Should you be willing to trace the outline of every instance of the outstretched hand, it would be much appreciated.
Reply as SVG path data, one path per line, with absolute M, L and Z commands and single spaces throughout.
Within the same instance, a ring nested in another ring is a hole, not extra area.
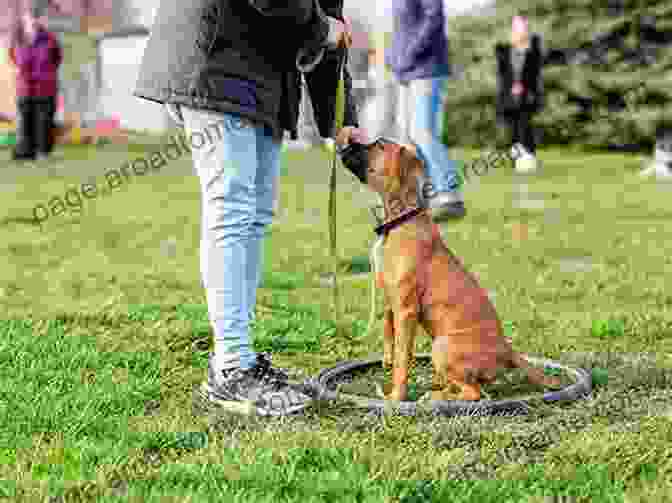
M 347 145 L 351 143 L 368 143 L 369 141 L 368 136 L 364 129 L 360 128 L 356 128 L 352 126 L 346 126 L 341 129 L 337 135 L 335 142 L 337 146 L 342 147 Z
M 343 21 L 333 18 L 329 18 L 329 20 L 333 26 L 335 31 L 336 41 L 337 47 L 350 48 L 352 44 L 352 28 L 350 20 L 344 16 Z

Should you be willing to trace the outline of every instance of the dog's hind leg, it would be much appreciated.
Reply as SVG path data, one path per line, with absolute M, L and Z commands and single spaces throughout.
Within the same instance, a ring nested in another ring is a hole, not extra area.
M 432 364 L 433 368 L 432 381 L 432 392 L 431 396 L 432 400 L 444 400 L 449 399 L 451 384 L 450 380 L 448 376 L 451 365 L 449 354 L 450 349 L 446 339 L 434 336 L 432 346 Z
M 461 388 L 461 389 L 456 398 L 457 400 L 468 401 L 477 401 L 481 399 L 481 384 L 478 382 L 474 382 L 472 383 L 460 383 L 456 385 Z
M 476 401 L 481 399 L 481 386 L 478 371 L 467 368 L 463 368 L 461 363 L 453 359 L 454 348 L 451 348 L 448 338 L 439 336 L 434 338 L 432 346 L 433 379 L 432 388 L 432 400 L 453 400 Z
M 472 401 L 477 401 L 481 399 L 481 387 L 480 383 L 469 384 L 451 381 L 447 381 L 438 379 L 433 383 L 432 400 L 449 400 Z

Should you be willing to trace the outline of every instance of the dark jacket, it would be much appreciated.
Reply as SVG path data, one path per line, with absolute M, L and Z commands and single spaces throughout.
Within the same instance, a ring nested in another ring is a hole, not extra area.
M 392 12 L 395 25 L 390 51 L 385 55 L 385 61 L 400 82 L 408 82 L 412 80 L 449 76 L 451 72 L 449 57 L 449 47 L 445 29 L 445 21 L 443 0 L 394 0 Z
M 290 131 L 292 139 L 297 139 L 297 125 L 301 95 L 300 74 L 295 65 L 299 48 L 315 50 L 326 43 L 329 28 L 326 15 L 342 19 L 342 0 L 322 0 L 324 8 L 315 0 L 285 0 L 282 7 L 268 7 L 275 2 L 267 0 L 162 0 L 156 14 L 151 34 L 146 47 L 134 95 L 148 100 L 236 114 L 271 127 L 277 137 L 285 130 Z M 313 72 L 305 74 L 322 136 L 332 136 L 335 98 L 338 81 L 337 63 L 344 50 L 329 50 Z M 356 125 L 355 111 L 350 97 L 347 101 L 345 125 Z M 351 86 L 349 75 L 345 70 L 346 97 Z
M 524 88 L 519 105 L 514 99 L 511 92 L 513 84 L 513 68 L 511 60 L 511 44 L 498 43 L 495 47 L 495 52 L 497 63 L 497 112 L 502 115 L 516 110 L 520 108 L 532 112 L 537 112 L 543 108 L 544 102 L 544 93 L 542 77 L 543 55 L 541 49 L 541 43 L 539 35 L 533 34 L 530 40 L 530 47 L 526 54 L 522 72 L 522 81 Z
M 17 97 L 52 97 L 56 95 L 58 90 L 58 69 L 62 61 L 62 50 L 55 35 L 43 28 L 39 28 L 32 44 L 24 46 L 12 46 L 9 50 L 10 61 L 17 66 L 16 83 L 16 89 Z

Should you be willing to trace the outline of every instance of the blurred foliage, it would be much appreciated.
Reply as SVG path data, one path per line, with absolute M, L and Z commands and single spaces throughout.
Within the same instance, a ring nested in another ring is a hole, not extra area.
M 64 56 L 62 66 L 60 70 L 60 77 L 65 82 L 79 79 L 81 66 L 85 64 L 95 62 L 96 58 L 96 47 L 95 38 L 86 34 L 80 33 L 63 33 L 61 42 Z
M 637 144 L 646 149 L 651 148 L 660 129 L 672 126 L 672 3 L 667 0 L 630 1 L 598 0 L 500 0 L 490 16 L 460 16 L 449 20 L 451 57 L 460 75 L 448 84 L 444 135 L 447 143 L 477 146 L 491 145 L 508 140 L 508 131 L 495 122 L 496 75 L 495 42 L 509 42 L 512 16 L 520 13 L 529 17 L 531 32 L 541 34 L 543 46 L 553 57 L 543 69 L 546 99 L 545 109 L 535 117 L 540 140 L 546 145 L 579 144 L 590 147 Z M 653 27 L 646 27 L 653 20 Z

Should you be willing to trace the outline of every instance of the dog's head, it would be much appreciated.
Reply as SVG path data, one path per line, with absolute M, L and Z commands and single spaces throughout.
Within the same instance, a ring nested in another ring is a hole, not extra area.
M 410 181 L 409 177 L 424 176 L 424 167 L 421 160 L 417 156 L 416 148 L 412 145 L 406 144 L 400 144 L 384 138 L 379 138 L 370 143 L 352 143 L 340 149 L 339 153 L 345 167 L 350 171 L 363 183 L 368 185 L 379 194 L 399 192 Z M 380 181 L 389 180 L 385 186 L 381 186 Z
M 380 138 L 368 144 L 353 144 L 342 150 L 341 156 L 345 166 L 364 183 L 381 196 L 384 203 L 386 217 L 394 216 L 407 208 L 421 205 L 421 182 L 425 179 L 424 164 L 418 157 L 414 146 Z

